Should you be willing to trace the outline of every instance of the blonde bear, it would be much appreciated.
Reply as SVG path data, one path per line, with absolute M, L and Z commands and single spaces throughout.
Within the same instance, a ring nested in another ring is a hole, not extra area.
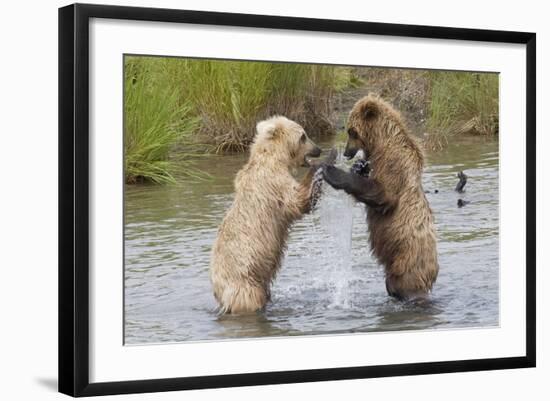
M 214 295 L 219 304 L 221 313 L 247 313 L 263 309 L 270 298 L 270 286 L 280 267 L 291 225 L 312 209 L 312 201 L 317 198 L 320 181 L 314 184 L 314 176 L 318 166 L 311 166 L 304 178 L 299 183 L 291 174 L 297 167 L 309 165 L 307 158 L 320 156 L 321 150 L 310 140 L 302 127 L 293 121 L 281 116 L 275 116 L 257 124 L 257 132 L 250 150 L 249 160 L 238 173 L 235 180 L 235 199 L 220 225 L 212 253 L 210 269 L 210 276 Z

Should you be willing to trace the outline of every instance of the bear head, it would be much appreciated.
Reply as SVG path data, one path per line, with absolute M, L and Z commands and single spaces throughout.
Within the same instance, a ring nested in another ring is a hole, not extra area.
M 401 118 L 391 105 L 375 95 L 369 94 L 356 102 L 349 115 L 347 127 L 348 139 L 345 150 L 344 156 L 350 159 L 354 157 L 359 150 L 363 150 L 366 158 L 379 147 L 383 146 L 395 136 L 402 135 L 404 128 Z
M 292 168 L 309 165 L 307 157 L 319 157 L 321 153 L 321 149 L 308 137 L 304 129 L 297 123 L 283 116 L 274 116 L 258 123 L 256 127 L 257 132 L 251 150 L 251 155 L 256 155 L 263 154 Z

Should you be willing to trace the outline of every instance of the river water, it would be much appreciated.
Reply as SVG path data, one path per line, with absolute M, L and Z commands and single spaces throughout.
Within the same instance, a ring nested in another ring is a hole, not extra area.
M 198 167 L 212 175 L 212 180 L 199 182 L 182 181 L 176 186 L 137 185 L 125 187 L 125 344 L 134 344 L 213 340 L 236 338 L 404 330 L 471 328 L 499 326 L 499 162 L 497 141 L 469 137 L 453 139 L 446 149 L 428 154 L 423 182 L 436 222 L 440 271 L 430 302 L 426 304 L 404 303 L 387 297 L 383 269 L 369 253 L 365 209 L 348 196 L 325 185 L 324 195 L 314 213 L 306 216 L 292 227 L 285 258 L 272 290 L 272 301 L 264 312 L 245 316 L 218 316 L 208 277 L 209 259 L 217 228 L 233 199 L 233 178 L 246 160 L 246 155 L 212 155 L 198 161 Z M 463 169 L 469 177 L 465 194 L 453 192 L 457 182 L 456 173 Z M 319 145 L 324 149 L 344 144 L 321 141 Z M 470 201 L 465 207 L 457 208 L 458 198 Z

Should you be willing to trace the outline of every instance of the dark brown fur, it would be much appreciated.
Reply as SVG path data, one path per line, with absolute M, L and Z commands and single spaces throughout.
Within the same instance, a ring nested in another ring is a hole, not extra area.
M 437 259 L 436 238 L 432 213 L 424 193 L 421 182 L 424 160 L 422 149 L 408 131 L 399 113 L 390 105 L 376 96 L 370 95 L 359 100 L 350 113 L 348 124 L 349 137 L 345 154 L 352 158 L 360 148 L 370 160 L 371 172 L 368 178 L 329 167 L 324 170 L 325 179 L 337 189 L 343 189 L 367 205 L 367 218 L 370 234 L 370 242 L 374 254 L 385 267 L 387 292 L 391 295 L 403 299 L 422 297 L 429 293 L 437 277 L 439 267 Z

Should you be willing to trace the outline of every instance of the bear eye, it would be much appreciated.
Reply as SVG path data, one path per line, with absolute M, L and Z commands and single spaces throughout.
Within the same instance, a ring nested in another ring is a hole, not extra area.
M 300 140 L 301 143 L 305 143 L 306 141 L 306 137 L 305 133 L 301 135 Z
M 350 138 L 355 139 L 359 136 L 358 135 L 357 131 L 353 128 L 349 128 L 348 130 L 348 134 Z

